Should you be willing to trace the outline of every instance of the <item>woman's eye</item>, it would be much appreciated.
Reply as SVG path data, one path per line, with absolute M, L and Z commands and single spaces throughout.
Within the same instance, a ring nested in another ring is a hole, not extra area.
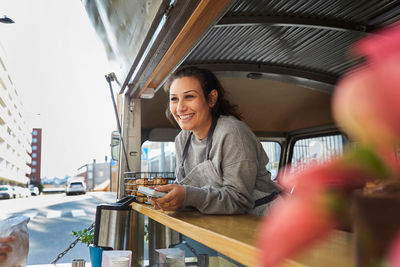
M 170 100 L 170 102 L 174 102 L 178 100 L 178 98 L 176 97 L 171 97 Z
M 189 99 L 194 97 L 194 95 L 185 95 L 185 99 Z

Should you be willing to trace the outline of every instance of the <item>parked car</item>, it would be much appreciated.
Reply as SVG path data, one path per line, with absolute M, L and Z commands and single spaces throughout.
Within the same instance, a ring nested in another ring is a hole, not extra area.
M 21 196 L 21 194 L 19 188 L 16 186 L 11 186 L 12 189 L 15 194 L 15 197 L 13 198 L 20 198 Z
M 20 188 L 21 196 L 21 197 L 26 198 L 30 197 L 31 196 L 30 189 L 26 187 L 22 187 Z
M 39 195 L 39 191 L 38 187 L 36 187 L 32 185 L 31 184 L 29 188 L 30 192 L 30 195 L 33 196 L 37 196 Z
M 9 199 L 16 198 L 17 196 L 17 194 L 15 188 L 9 185 L 1 185 L 0 188 L 0 199 Z
M 18 198 L 25 198 L 30 196 L 30 192 L 29 192 L 28 188 L 26 188 L 19 186 L 13 186 L 13 187 L 15 191 L 17 199 Z
M 78 179 L 71 179 L 71 178 L 67 181 L 66 188 L 65 193 L 66 191 L 66 195 L 77 194 L 85 194 L 86 192 L 86 184 L 84 181 L 83 177 L 79 177 Z

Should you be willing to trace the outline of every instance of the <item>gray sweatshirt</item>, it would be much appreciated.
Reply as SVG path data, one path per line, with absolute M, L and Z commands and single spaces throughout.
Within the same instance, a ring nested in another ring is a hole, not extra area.
M 247 212 L 262 214 L 265 207 L 255 213 L 253 208 L 255 200 L 280 190 L 270 178 L 270 174 L 266 169 L 268 158 L 261 144 L 247 125 L 231 116 L 220 116 L 215 129 L 212 140 L 212 147 L 210 151 L 210 160 L 205 161 L 207 138 L 200 140 L 194 135 L 192 135 L 187 157 L 183 165 L 184 173 L 179 171 L 182 158 L 183 149 L 190 132 L 184 130 L 179 133 L 175 140 L 177 162 L 176 177 L 176 182 L 185 186 L 186 194 L 183 206 L 197 208 L 201 213 L 214 214 L 238 214 Z

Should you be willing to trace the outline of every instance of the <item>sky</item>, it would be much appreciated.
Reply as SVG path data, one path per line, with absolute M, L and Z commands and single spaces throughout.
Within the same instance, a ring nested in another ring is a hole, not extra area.
M 16 22 L 12 24 L 0 24 L 0 41 L 7 55 L 6 61 L 7 67 L 25 108 L 27 124 L 34 128 L 42 128 L 42 166 L 41 176 L 50 178 L 70 176 L 76 174 L 78 168 L 88 163 L 92 163 L 95 158 L 97 162 L 104 162 L 107 155 L 110 160 L 110 144 L 111 132 L 116 129 L 116 125 L 109 88 L 104 76 L 113 71 L 109 66 L 104 49 L 89 21 L 82 3 L 78 0 L 0 0 L 0 17 L 6 15 Z M 115 93 L 119 88 L 113 84 Z

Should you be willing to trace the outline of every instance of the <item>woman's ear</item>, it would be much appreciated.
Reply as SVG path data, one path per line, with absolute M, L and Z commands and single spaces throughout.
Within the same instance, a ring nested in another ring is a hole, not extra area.
M 214 106 L 216 103 L 218 99 L 218 91 L 215 89 L 214 89 L 209 93 L 208 98 L 208 104 L 210 108 L 214 107 Z

